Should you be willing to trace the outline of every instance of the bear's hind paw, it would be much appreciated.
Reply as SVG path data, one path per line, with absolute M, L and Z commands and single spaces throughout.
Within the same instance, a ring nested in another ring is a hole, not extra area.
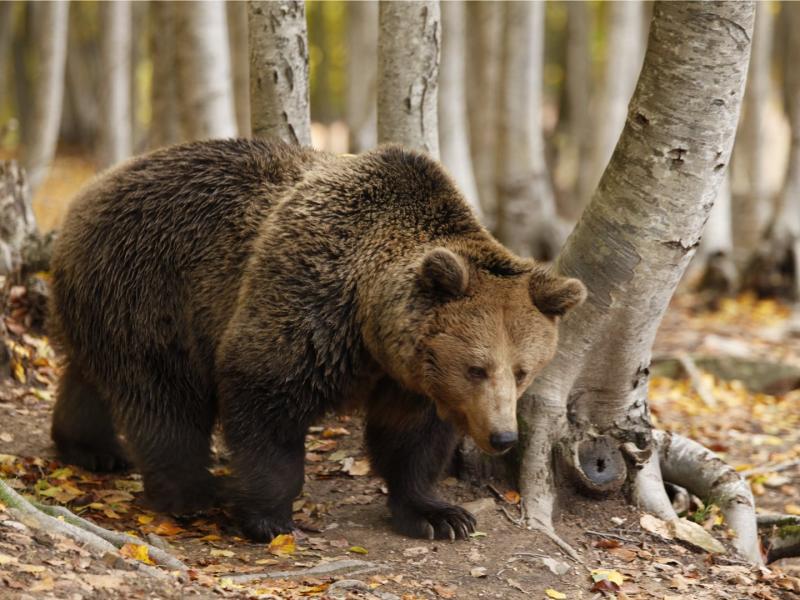
M 297 528 L 291 519 L 284 519 L 260 515 L 248 515 L 240 518 L 240 527 L 244 535 L 249 539 L 254 542 L 260 543 L 269 542 L 278 535 L 291 533 Z
M 418 508 L 414 507 L 405 507 L 393 510 L 393 523 L 396 530 L 400 533 L 411 537 L 427 539 L 468 539 L 470 534 L 474 532 L 476 523 L 475 516 L 459 506 L 441 503 L 433 507 Z

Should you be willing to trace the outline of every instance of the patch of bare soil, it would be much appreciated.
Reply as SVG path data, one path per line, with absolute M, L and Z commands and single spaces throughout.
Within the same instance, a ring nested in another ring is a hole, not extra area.
M 383 481 L 371 475 L 361 444 L 360 419 L 334 416 L 308 434 L 305 487 L 295 504 L 295 520 L 304 530 L 270 545 L 243 540 L 222 510 L 184 521 L 153 513 L 143 504 L 141 480 L 136 473 L 97 475 L 57 462 L 48 435 L 54 385 L 58 369 L 48 346 L 12 319 L 9 328 L 11 364 L 0 389 L 0 473 L 13 488 L 40 501 L 62 504 L 105 528 L 128 532 L 171 551 L 190 568 L 180 575 L 162 570 L 163 578 L 147 576 L 113 555 L 97 556 L 67 539 L 29 526 L 0 505 L 0 598 L 166 598 L 190 596 L 285 598 L 307 597 L 400 600 L 443 598 L 619 598 L 696 599 L 741 598 L 788 599 L 800 595 L 800 580 L 790 564 L 784 569 L 752 569 L 739 562 L 731 552 L 718 557 L 676 541 L 668 541 L 642 528 L 639 513 L 619 497 L 599 501 L 566 494 L 558 509 L 557 532 L 577 550 L 582 562 L 572 561 L 546 537 L 513 524 L 521 512 L 517 493 L 496 483 L 496 492 L 447 478 L 441 485 L 442 494 L 454 503 L 469 503 L 477 516 L 479 533 L 466 542 L 412 540 L 395 534 L 389 528 Z M 727 545 L 724 525 L 706 520 L 703 524 Z M 789 486 L 796 491 L 800 472 L 785 471 Z M 788 501 L 783 495 L 774 505 L 782 510 Z M 217 471 L 225 474 L 224 460 Z

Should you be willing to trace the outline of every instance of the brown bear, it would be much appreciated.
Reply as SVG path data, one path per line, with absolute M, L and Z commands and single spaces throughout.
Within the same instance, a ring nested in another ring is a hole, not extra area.
M 211 431 L 218 420 L 231 456 L 232 480 L 227 495 L 244 534 L 259 542 L 292 529 L 292 503 L 302 486 L 306 428 L 325 413 L 360 402 L 366 412 L 366 442 L 374 470 L 387 480 L 393 525 L 411 537 L 466 538 L 476 524 L 469 512 L 438 499 L 433 486 L 450 458 L 459 432 L 468 434 L 488 453 L 502 453 L 517 441 L 516 401 L 557 348 L 557 318 L 582 301 L 586 291 L 579 281 L 552 275 L 540 265 L 517 257 L 500 245 L 479 223 L 441 166 L 425 155 L 388 145 L 359 156 L 340 156 L 258 139 L 196 142 L 167 148 L 132 160 L 100 176 L 75 199 L 55 248 L 52 263 L 52 328 L 67 358 L 54 413 L 52 435 L 62 459 L 90 469 L 116 469 L 130 459 L 143 473 L 146 495 L 159 511 L 187 514 L 210 506 L 217 498 L 209 468 Z

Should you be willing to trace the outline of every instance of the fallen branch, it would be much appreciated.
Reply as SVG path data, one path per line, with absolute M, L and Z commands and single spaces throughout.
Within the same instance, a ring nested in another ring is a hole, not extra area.
M 70 538 L 101 555 L 110 552 L 116 554 L 119 548 L 128 543 L 147 547 L 150 558 L 157 564 L 172 570 L 186 571 L 187 567 L 177 559 L 165 552 L 130 535 L 106 530 L 74 514 L 64 507 L 35 504 L 28 501 L 7 484 L 4 480 L 0 478 L 0 500 L 12 511 L 22 517 L 23 521 L 29 521 L 32 527 L 37 527 L 48 532 L 60 534 Z M 143 572 L 159 577 L 164 576 L 162 572 L 138 561 L 126 561 Z
M 759 523 L 761 530 L 769 528 L 769 533 L 763 535 L 762 540 L 766 556 L 766 562 L 770 563 L 780 559 L 800 556 L 800 518 L 789 515 L 778 515 L 776 520 L 775 515 L 770 525 Z
M 771 514 L 767 515 L 757 515 L 757 523 L 759 528 L 766 528 L 774 526 L 792 525 L 796 525 L 800 526 L 800 516 L 784 514 Z
M 354 559 L 342 559 L 344 560 L 333 561 L 316 565 L 310 568 L 290 571 L 269 571 L 261 573 L 237 574 L 226 575 L 222 578 L 229 579 L 235 583 L 241 584 L 263 579 L 274 579 L 312 576 L 329 574 L 335 572 L 358 568 L 356 573 L 362 573 L 380 568 L 380 565 L 366 561 Z
M 719 506 L 727 524 L 736 534 L 733 544 L 741 556 L 756 564 L 763 564 L 757 531 L 754 500 L 748 483 L 742 476 L 710 450 L 698 443 L 676 434 L 657 430 L 653 432 L 655 444 L 659 451 L 659 462 L 663 480 L 679 485 L 708 502 L 712 502 Z
M 795 459 L 784 461 L 779 463 L 769 464 L 741 471 L 738 473 L 743 477 L 747 477 L 786 470 L 800 465 L 800 459 Z
M 684 370 L 689 377 L 693 388 L 695 390 L 702 401 L 708 408 L 717 408 L 717 402 L 711 390 L 702 379 L 702 375 L 691 356 L 684 352 L 677 354 L 677 359 Z

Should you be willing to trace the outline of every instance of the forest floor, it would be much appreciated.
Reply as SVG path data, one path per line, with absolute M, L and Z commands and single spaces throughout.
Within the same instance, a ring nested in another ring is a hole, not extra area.
M 15 489 L 40 501 L 65 505 L 93 522 L 165 546 L 190 568 L 186 575 L 165 574 L 166 579 L 148 577 L 108 555 L 99 556 L 66 539 L 18 521 L 0 504 L 0 597 L 112 598 L 233 597 L 292 598 L 307 597 L 409 600 L 420 598 L 599 598 L 605 593 L 622 599 L 741 598 L 783 599 L 800 596 L 800 562 L 787 561 L 754 571 L 731 554 L 716 557 L 680 542 L 663 540 L 642 527 L 639 513 L 616 497 L 601 502 L 573 496 L 565 499 L 556 529 L 579 553 L 583 563 L 573 562 L 543 536 L 517 527 L 512 521 L 519 515 L 518 493 L 500 486 L 476 487 L 448 478 L 440 484 L 445 498 L 467 504 L 477 513 L 479 534 L 467 541 L 452 542 L 411 540 L 390 531 L 383 482 L 371 474 L 361 443 L 361 421 L 356 417 L 330 417 L 308 436 L 305 491 L 295 503 L 295 519 L 304 531 L 269 545 L 247 543 L 222 511 L 183 521 L 150 512 L 142 500 L 142 482 L 135 472 L 113 475 L 94 474 L 57 462 L 49 437 L 49 424 L 58 372 L 57 359 L 46 340 L 27 327 L 33 314 L 22 288 L 15 288 L 4 318 L 9 334 L 10 369 L 0 384 L 0 473 Z M 774 395 L 750 392 L 741 382 L 718 379 L 703 371 L 700 382 L 654 375 L 651 385 L 651 407 L 658 425 L 702 441 L 740 469 L 765 468 L 750 478 L 760 511 L 800 514 L 800 378 L 791 374 L 771 383 Z M 695 295 L 681 294 L 674 301 L 659 333 L 653 372 L 657 373 L 661 355 L 730 355 L 800 367 L 800 336 L 788 307 L 744 296 L 726 301 L 713 310 L 705 309 Z M 714 506 L 696 508 L 691 517 L 728 543 L 725 529 Z M 771 466 L 795 461 L 791 468 L 773 470 Z

